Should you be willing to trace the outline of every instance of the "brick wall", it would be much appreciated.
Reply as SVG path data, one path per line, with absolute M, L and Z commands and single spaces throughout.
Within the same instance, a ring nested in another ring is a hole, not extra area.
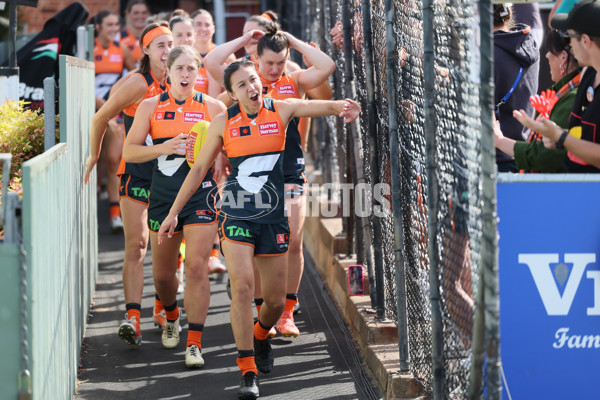
M 36 33 L 41 31 L 45 22 L 65 7 L 75 2 L 74 0 L 39 0 L 37 8 L 19 6 L 19 21 L 26 24 L 24 33 Z M 80 2 L 86 6 L 91 16 L 106 8 L 119 12 L 119 0 L 81 0 Z

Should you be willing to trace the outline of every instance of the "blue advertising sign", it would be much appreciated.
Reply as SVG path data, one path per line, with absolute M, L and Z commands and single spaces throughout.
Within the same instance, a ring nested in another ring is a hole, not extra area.
M 523 399 L 600 399 L 598 376 L 600 368 L 600 205 L 600 177 L 596 175 L 548 175 L 508 176 L 502 175 L 497 186 L 497 207 L 498 211 L 501 353 L 505 377 L 502 398 Z

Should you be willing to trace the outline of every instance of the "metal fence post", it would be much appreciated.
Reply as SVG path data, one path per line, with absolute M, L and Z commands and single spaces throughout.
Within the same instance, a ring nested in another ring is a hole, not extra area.
M 343 5 L 342 16 L 344 31 L 344 95 L 347 97 L 353 97 L 352 90 L 353 73 L 352 72 L 352 52 L 353 54 L 352 43 L 350 17 L 350 0 L 344 0 Z M 349 215 L 341 215 L 345 222 L 346 230 L 346 254 L 348 257 L 353 253 L 353 249 L 355 230 L 355 220 L 353 212 L 355 206 L 354 201 L 353 190 L 348 198 L 347 208 L 343 203 L 346 197 L 344 194 L 342 197 L 342 212 L 349 209 Z M 352 143 L 351 137 L 352 135 L 352 125 L 338 124 L 341 128 L 346 130 L 345 144 L 346 148 L 346 159 L 345 163 L 346 169 L 346 181 L 341 183 L 356 182 L 356 171 L 353 158 Z
M 77 57 L 83 59 L 87 59 L 87 31 L 85 26 L 79 26 L 77 29 L 76 56 Z
M 10 180 L 10 176 L 12 155 L 9 153 L 0 153 L 0 162 L 2 162 L 2 188 L 0 210 L 0 223 L 4 228 L 4 243 L 17 243 L 18 233 L 18 227 L 15 213 L 13 211 L 18 203 L 18 195 L 14 192 L 8 192 L 8 188 Z
M 410 368 L 410 358 L 408 344 L 408 323 L 406 289 L 406 280 L 405 261 L 403 252 L 404 244 L 402 221 L 401 192 L 401 172 L 402 166 L 400 162 L 398 131 L 398 123 L 396 109 L 396 98 L 394 89 L 396 85 L 395 72 L 399 62 L 396 53 L 396 36 L 393 29 L 394 19 L 394 7 L 393 0 L 386 0 L 385 7 L 387 77 L 388 93 L 388 110 L 390 146 L 391 180 L 392 186 L 391 190 L 394 227 L 394 253 L 396 276 L 397 299 L 396 303 L 398 323 L 398 339 L 400 362 L 400 371 L 407 372 Z M 370 21 L 370 5 L 368 0 L 363 0 L 363 14 L 369 13 Z M 370 109 L 368 115 L 372 115 Z
M 501 394 L 499 308 L 499 296 L 497 235 L 496 186 L 497 169 L 495 162 L 495 152 L 492 120 L 494 84 L 493 79 L 494 56 L 493 41 L 492 2 L 488 0 L 479 0 L 481 42 L 480 103 L 482 133 L 481 137 L 482 169 L 482 221 L 483 225 L 481 249 L 481 280 L 480 289 L 483 293 L 478 296 L 479 303 L 476 307 L 478 320 L 474 323 L 479 330 L 474 332 L 474 337 L 472 374 L 480 381 L 471 381 L 473 386 L 469 398 L 474 398 L 481 392 L 478 388 L 482 380 L 482 370 L 484 354 L 487 350 L 487 393 L 489 399 L 501 399 Z
M 443 323 L 441 313 L 439 269 L 439 247 L 437 242 L 439 195 L 439 186 L 436 167 L 437 167 L 436 135 L 437 133 L 435 107 L 435 80 L 434 47 L 433 0 L 423 0 L 423 33 L 424 49 L 423 58 L 425 122 L 424 126 L 426 146 L 426 163 L 428 196 L 427 200 L 428 214 L 428 234 L 430 285 L 430 294 L 432 317 L 432 359 L 433 381 L 433 398 L 442 400 L 445 395 L 445 383 Z
M 87 34 L 86 38 L 87 42 L 87 57 L 83 59 L 92 62 L 94 61 L 93 48 L 94 50 L 94 33 L 95 35 L 94 25 L 90 24 L 85 26 Z
M 377 143 L 376 139 L 377 135 L 377 120 L 375 117 L 377 113 L 375 98 L 374 71 L 373 62 L 372 39 L 371 21 L 370 2 L 367 0 L 363 0 L 362 3 L 364 43 L 367 96 L 367 131 L 363 140 L 366 139 L 369 149 L 369 163 L 371 167 L 370 185 L 371 193 L 374 193 L 374 185 L 379 182 L 377 170 L 379 170 L 378 159 L 376 156 Z M 369 283 L 370 287 L 376 287 L 375 282 L 375 266 L 376 260 L 382 261 L 382 255 L 381 246 L 374 247 L 372 242 L 381 243 L 381 229 L 377 229 L 368 218 L 363 224 L 365 243 L 365 258 L 367 266 Z M 371 307 L 375 308 L 377 303 L 376 296 L 376 291 L 370 290 Z M 373 220 L 376 218 L 372 213 L 369 219 Z M 372 201 L 371 206 L 373 210 L 374 203 L 372 197 Z M 375 252 L 380 253 L 375 257 Z M 373 235 L 373 240 L 371 240 L 371 235 Z
M 55 81 L 53 77 L 48 77 L 43 80 L 44 90 L 44 132 L 45 134 L 44 151 L 46 151 L 55 145 L 56 114 L 55 109 Z M 79 27 L 78 32 L 79 34 Z

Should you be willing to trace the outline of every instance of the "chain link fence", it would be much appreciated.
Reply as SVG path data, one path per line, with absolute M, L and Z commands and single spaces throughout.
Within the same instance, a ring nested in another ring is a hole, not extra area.
M 337 118 L 317 119 L 313 126 L 308 148 L 326 183 L 356 183 L 356 176 L 372 186 L 382 182 L 389 190 L 384 193 L 389 205 L 398 204 L 400 209 L 381 217 L 372 214 L 367 220 L 345 218 L 344 230 L 368 235 L 353 241 L 358 262 L 368 266 L 372 304 L 379 318 L 388 318 L 408 330 L 408 353 L 402 361 L 430 395 L 437 393 L 433 386 L 438 385 L 437 398 L 463 399 L 467 397 L 471 367 L 475 290 L 480 280 L 482 231 L 482 180 L 481 117 L 479 71 L 479 20 L 476 1 L 471 0 L 303 0 L 283 12 L 283 25 L 304 40 L 314 42 L 336 62 L 337 69 L 330 79 L 336 100 L 351 96 L 361 104 L 363 111 L 355 134 Z M 333 44 L 330 31 L 336 24 L 343 29 L 343 44 Z M 436 336 L 441 337 L 441 354 L 436 354 Z M 441 371 L 443 378 L 436 384 L 433 377 Z M 358 147 L 358 157 L 352 157 L 352 146 Z M 406 300 L 398 297 L 402 290 L 405 283 Z M 394 227 L 399 228 L 400 242 L 394 235 Z M 399 168 L 393 168 L 395 157 L 399 160 Z

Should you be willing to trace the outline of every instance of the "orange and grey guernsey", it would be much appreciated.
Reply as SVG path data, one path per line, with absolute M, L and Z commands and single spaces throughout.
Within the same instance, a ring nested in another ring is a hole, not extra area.
M 208 88 L 209 84 L 208 73 L 205 64 L 204 59 L 209 52 L 215 48 L 215 44 L 211 42 L 209 50 L 206 54 L 200 54 L 201 62 L 198 72 L 197 78 L 195 84 L 195 90 L 199 91 L 203 93 L 208 94 Z
M 121 32 L 121 38 L 119 43 L 121 47 L 127 47 L 130 51 L 133 58 L 137 65 L 138 61 L 143 55 L 142 51 L 139 44 L 139 39 L 134 36 L 129 30 L 130 29 L 126 29 Z
M 257 114 L 251 115 L 246 114 L 237 104 L 227 109 L 227 119 L 223 135 L 223 143 L 231 165 L 231 173 L 228 177 L 222 196 L 221 211 L 227 218 L 249 220 L 253 222 L 266 224 L 286 222 L 288 218 L 284 214 L 284 205 L 283 152 L 285 148 L 285 125 L 276 108 L 276 100 L 268 98 L 263 98 L 263 104 Z
M 303 175 L 305 169 L 304 160 L 304 156 L 301 143 L 301 137 L 298 128 L 299 118 L 293 118 L 288 125 L 286 135 L 286 140 L 285 153 L 283 165 L 285 180 L 297 178 Z M 269 81 L 259 73 L 262 84 L 262 91 L 263 97 L 276 99 L 301 98 L 298 86 L 294 79 L 288 74 L 284 72 L 282 76 L 276 81 Z
M 127 107 L 123 110 L 125 133 L 127 134 L 132 125 L 136 110 L 141 102 L 146 99 L 162 93 L 171 88 L 168 79 L 163 86 L 153 75 L 151 71 L 142 75 L 139 71 L 134 73 L 143 77 L 147 85 L 146 92 L 143 99 L 138 102 Z M 142 163 L 126 163 L 122 158 L 117 174 L 118 175 L 128 174 L 147 179 L 149 182 L 152 178 L 152 170 L 154 165 L 153 161 Z
M 150 134 L 154 144 L 160 144 L 175 137 L 181 133 L 188 134 L 197 122 L 204 120 L 211 122 L 203 93 L 196 91 L 194 95 L 183 101 L 174 100 L 169 90 L 160 95 L 150 123 Z M 152 177 L 151 199 L 172 203 L 185 178 L 190 170 L 185 155 L 172 154 L 170 155 L 162 155 L 157 158 Z M 200 187 L 202 189 L 211 189 L 216 187 L 211 169 L 207 173 Z
M 120 77 L 124 69 L 124 58 L 123 51 L 116 42 L 111 42 L 107 48 L 103 47 L 96 38 L 93 52 L 94 56 L 95 72 L 95 96 L 100 98 L 107 99 L 110 89 Z

